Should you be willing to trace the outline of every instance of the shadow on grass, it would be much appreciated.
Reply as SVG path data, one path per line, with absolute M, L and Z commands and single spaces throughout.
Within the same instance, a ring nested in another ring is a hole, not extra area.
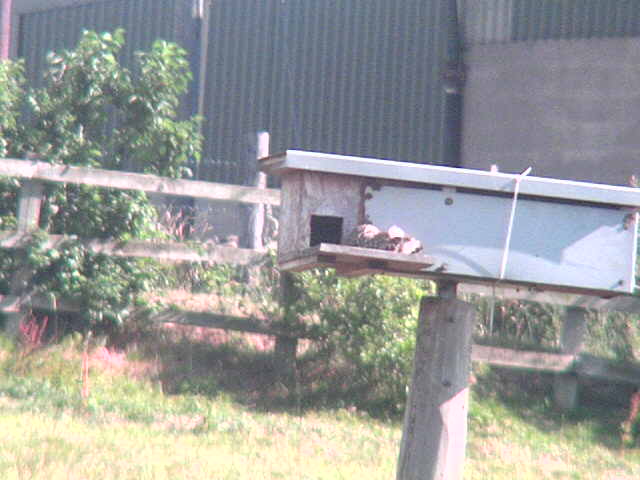
M 580 380 L 579 387 L 579 407 L 569 412 L 563 412 L 553 405 L 553 374 L 517 371 L 498 367 L 484 367 L 473 390 L 475 398 L 496 398 L 514 415 L 543 432 L 552 433 L 559 432 L 568 426 L 589 425 L 588 431 L 593 441 L 611 449 L 621 448 L 621 424 L 627 417 L 629 410 L 629 399 L 633 391 L 633 386 L 608 384 L 599 382 Z
M 247 341 L 247 334 L 223 333 L 218 339 L 193 333 L 201 330 L 160 330 L 153 333 L 151 338 L 139 339 L 138 350 L 147 359 L 159 362 L 159 379 L 166 394 L 198 394 L 212 397 L 225 395 L 250 409 L 288 412 L 294 414 L 313 409 L 317 410 L 343 408 L 367 412 L 371 417 L 401 420 L 403 405 L 390 401 L 361 379 L 345 364 L 341 364 L 326 350 L 310 347 L 297 358 L 295 375 L 287 376 L 278 367 L 273 352 L 273 341 L 265 343 Z M 541 431 L 550 433 L 559 432 L 568 426 L 584 424 L 589 426 L 585 431 L 596 443 L 615 449 L 621 446 L 620 426 L 628 413 L 628 401 L 633 388 L 622 386 L 606 386 L 602 383 L 582 382 L 580 386 L 580 407 L 570 413 L 559 412 L 553 405 L 553 375 L 496 368 L 482 367 L 476 375 L 477 382 L 472 388 L 475 399 L 494 398 L 507 408 L 512 415 Z
M 400 417 L 402 407 L 377 395 L 361 378 L 359 382 L 355 371 L 346 364 L 340 364 L 325 348 L 302 344 L 303 352 L 298 354 L 295 364 L 295 370 L 287 374 L 278 363 L 274 354 L 273 338 L 264 342 L 263 336 L 220 332 L 211 336 L 212 329 L 203 330 L 198 328 L 180 327 L 171 330 L 158 329 L 134 340 L 129 339 L 118 343 L 117 348 L 136 352 L 143 360 L 157 362 L 158 379 L 165 394 L 195 394 L 214 397 L 222 394 L 251 409 L 300 413 L 307 410 L 337 409 L 343 408 L 365 412 L 374 417 L 392 419 Z

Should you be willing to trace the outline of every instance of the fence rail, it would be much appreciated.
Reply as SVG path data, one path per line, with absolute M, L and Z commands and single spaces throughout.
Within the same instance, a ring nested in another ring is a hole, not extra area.
M 640 386 L 640 365 L 636 362 L 629 362 L 623 363 L 583 353 L 574 355 L 570 354 L 528 351 L 474 344 L 472 348 L 472 360 L 476 362 L 487 363 L 491 365 L 524 370 L 560 374 L 573 374 L 579 376 L 609 381 L 615 383 L 624 383 Z
M 167 178 L 149 174 L 143 174 L 102 169 L 51 164 L 46 162 L 11 159 L 6 158 L 0 160 L 0 176 L 13 176 L 35 181 L 79 184 L 100 187 L 140 191 L 175 196 L 181 196 L 212 200 L 231 201 L 246 203 L 280 205 L 280 190 L 265 188 L 258 188 L 200 181 Z
M 139 257 L 170 261 L 229 263 L 237 265 L 250 265 L 258 263 L 265 258 L 265 252 L 256 250 L 204 243 L 195 247 L 191 245 L 177 242 L 151 241 L 140 241 L 136 240 L 124 241 L 105 241 L 93 239 L 79 239 L 92 253 L 101 253 L 112 256 L 121 257 Z M 0 248 L 20 248 L 26 246 L 32 238 L 31 234 L 18 231 L 0 232 Z M 43 246 L 48 249 L 55 248 L 66 241 L 77 237 L 65 235 L 48 235 Z
M 498 285 L 494 286 L 470 284 L 465 284 L 460 287 L 461 294 L 508 299 L 528 301 L 570 307 L 574 307 L 604 311 L 628 313 L 640 313 L 640 297 L 624 295 L 606 298 L 569 293 L 540 291 L 533 288 Z

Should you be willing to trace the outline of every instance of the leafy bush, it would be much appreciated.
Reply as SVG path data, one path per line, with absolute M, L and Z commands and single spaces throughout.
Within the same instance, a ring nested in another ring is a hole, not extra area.
M 316 318 L 325 349 L 334 355 L 334 360 L 349 368 L 345 386 L 354 396 L 354 402 L 380 408 L 390 413 L 399 410 L 405 401 L 407 386 L 412 367 L 418 312 L 421 297 L 433 293 L 432 284 L 427 282 L 387 276 L 371 276 L 355 279 L 342 278 L 327 269 L 300 274 L 296 279 L 300 294 L 297 308 L 300 314 Z
M 84 32 L 76 49 L 49 54 L 44 87 L 24 93 L 21 63 L 3 62 L 0 66 L 0 139 L 0 156 L 31 157 L 58 164 L 114 169 L 129 169 L 171 177 L 190 175 L 187 163 L 199 161 L 201 139 L 198 129 L 199 119 L 178 120 L 180 97 L 186 93 L 191 78 L 185 51 L 176 45 L 156 40 L 150 51 L 136 53 L 136 64 L 131 71 L 118 63 L 118 55 L 124 44 L 124 32 L 120 30 L 113 33 Z M 80 241 L 70 238 L 53 249 L 44 249 L 46 236 L 35 234 L 25 256 L 17 256 L 11 250 L 0 251 L 0 286 L 6 290 L 9 280 L 18 269 L 29 270 L 33 275 L 28 287 L 33 292 L 45 292 L 51 296 L 79 302 L 87 325 L 92 328 L 117 326 L 127 317 L 128 309 L 151 279 L 137 260 L 109 257 L 90 252 Z M 126 241 L 135 238 L 146 239 L 154 236 L 156 214 L 145 193 L 71 185 L 48 186 L 39 226 L 50 233 Z M 8 180 L 0 184 L 0 219 L 4 229 L 15 227 L 15 204 L 18 181 Z
M 476 340 L 482 343 L 498 344 L 502 346 L 551 350 L 558 349 L 562 319 L 562 307 L 552 305 L 516 300 L 503 300 L 499 298 L 493 299 L 483 297 L 469 299 L 477 306 L 478 314 L 475 331 Z

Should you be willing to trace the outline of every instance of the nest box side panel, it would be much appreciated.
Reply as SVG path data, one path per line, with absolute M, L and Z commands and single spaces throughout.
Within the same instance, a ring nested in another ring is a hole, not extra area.
M 293 171 L 283 175 L 281 198 L 281 221 L 278 251 L 280 257 L 297 252 L 313 246 L 315 236 L 316 242 L 337 243 L 363 220 L 363 179 L 359 177 L 347 176 L 307 171 Z
M 425 254 L 433 256 L 446 265 L 444 273 L 465 278 L 545 285 L 551 288 L 629 293 L 633 291 L 635 270 L 636 224 L 628 224 L 629 209 L 563 202 L 554 202 L 523 198 L 518 200 L 504 278 L 500 277 L 510 214 L 513 198 L 456 191 L 452 189 L 426 189 L 385 186 L 378 190 L 369 190 L 366 203 L 366 213 L 375 225 L 384 229 L 396 223 L 422 242 Z
M 280 223 L 278 237 L 278 255 L 281 256 L 287 253 L 295 251 L 300 237 L 304 236 L 303 229 L 303 224 L 299 218 L 301 215 L 300 206 L 302 202 L 302 192 L 303 172 L 299 171 L 293 171 L 282 175 L 281 196 Z

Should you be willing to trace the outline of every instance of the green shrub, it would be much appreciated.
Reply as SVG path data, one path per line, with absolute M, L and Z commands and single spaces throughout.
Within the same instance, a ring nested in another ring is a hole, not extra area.
M 297 308 L 308 317 L 316 318 L 326 350 L 332 353 L 335 361 L 348 365 L 347 388 L 354 395 L 353 402 L 362 406 L 367 404 L 391 413 L 400 409 L 404 402 L 412 366 L 418 313 L 421 296 L 433 294 L 432 283 L 389 276 L 371 276 L 355 279 L 340 278 L 331 270 L 316 271 L 300 274 L 295 280 L 300 293 Z
M 190 174 L 188 163 L 199 161 L 201 141 L 198 118 L 178 120 L 178 108 L 181 97 L 186 93 L 191 79 L 186 52 L 176 45 L 158 39 L 148 52 L 137 52 L 135 65 L 131 70 L 119 65 L 118 56 L 124 45 L 124 32 L 120 30 L 113 33 L 84 32 L 77 48 L 49 54 L 43 87 L 24 92 L 21 63 L 0 63 L 0 157 L 8 156 L 23 158 L 30 155 L 42 161 L 65 165 L 134 170 L 170 177 L 182 177 Z M 34 293 L 45 293 L 55 298 L 77 302 L 84 316 L 85 328 L 101 329 L 118 327 L 128 316 L 129 308 L 151 280 L 143 261 L 93 254 L 81 241 L 71 238 L 51 250 L 44 249 L 45 236 L 36 234 L 21 257 L 10 250 L 0 250 L 0 289 L 6 290 L 9 280 L 18 268 L 33 274 L 27 289 Z M 155 236 L 156 213 L 145 193 L 75 185 L 54 184 L 47 187 L 40 223 L 42 231 L 79 237 L 117 240 L 148 239 Z M 0 229 L 15 228 L 16 180 L 5 180 L 0 185 Z
M 493 299 L 486 297 L 475 297 L 468 300 L 476 305 L 478 314 L 475 331 L 476 340 L 482 343 L 492 344 L 514 348 L 518 347 L 531 349 L 554 350 L 559 347 L 559 338 L 562 321 L 562 308 L 552 305 L 516 300 L 503 300 L 499 298 Z

